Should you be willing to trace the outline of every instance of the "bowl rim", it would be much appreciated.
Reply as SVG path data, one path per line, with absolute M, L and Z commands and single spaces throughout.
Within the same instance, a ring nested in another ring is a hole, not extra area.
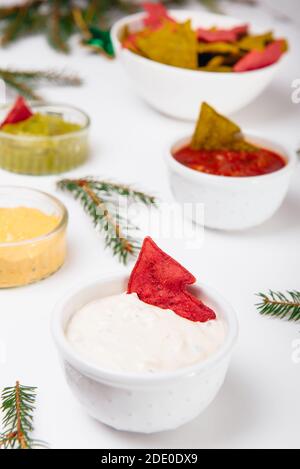
M 61 299 L 56 305 L 52 314 L 51 323 L 52 336 L 60 354 L 70 364 L 77 370 L 97 381 L 111 383 L 109 384 L 124 385 L 135 384 L 139 385 L 161 383 L 172 380 L 179 379 L 183 377 L 190 376 L 212 369 L 220 363 L 226 356 L 230 354 L 237 340 L 239 327 L 236 312 L 226 299 L 213 288 L 203 283 L 199 284 L 195 282 L 194 286 L 198 286 L 207 296 L 212 298 L 220 304 L 227 324 L 227 334 L 224 342 L 218 351 L 204 361 L 172 371 L 159 372 L 151 374 L 147 373 L 127 372 L 121 372 L 102 369 L 90 363 L 80 356 L 72 347 L 69 343 L 63 330 L 63 320 L 66 306 L 71 299 L 79 293 L 91 287 L 100 287 L 105 283 L 111 281 L 118 281 L 123 283 L 128 280 L 129 274 L 117 273 L 103 276 L 94 281 L 82 284 L 74 288 Z
M 111 36 L 114 44 L 117 44 L 119 49 L 132 60 L 155 67 L 160 67 L 170 71 L 175 69 L 179 73 L 183 73 L 192 75 L 222 77 L 222 79 L 229 79 L 233 77 L 249 76 L 250 74 L 255 75 L 261 75 L 267 71 L 275 69 L 279 67 L 284 56 L 284 55 L 275 63 L 259 69 L 245 71 L 243 72 L 232 72 L 224 73 L 199 70 L 194 70 L 161 63 L 151 59 L 136 54 L 128 49 L 122 48 L 122 46 L 118 36 L 121 28 L 144 17 L 146 13 L 144 12 L 139 12 L 134 14 L 128 15 L 116 21 L 111 28 Z M 190 16 L 203 14 L 208 17 L 223 19 L 225 18 L 230 20 L 239 24 L 243 23 L 243 20 L 227 15 L 223 15 L 202 11 L 191 10 L 181 9 L 183 10 L 175 9 L 170 9 L 169 12 L 174 15 L 179 14 L 189 14 Z
M 49 232 L 43 235 L 21 241 L 0 243 L 0 248 L 4 248 L 21 247 L 25 246 L 29 244 L 42 242 L 53 236 L 62 230 L 67 226 L 69 217 L 67 208 L 65 206 L 59 199 L 46 192 L 35 189 L 29 188 L 25 186 L 1 185 L 0 188 L 0 207 L 1 205 L 1 190 L 12 190 L 16 196 L 16 191 L 24 191 L 29 193 L 37 197 L 43 197 L 47 199 L 54 206 L 60 210 L 61 214 L 61 218 L 58 224 Z
M 282 168 L 271 173 L 254 176 L 245 176 L 241 177 L 237 176 L 227 176 L 210 174 L 198 171 L 188 167 L 179 162 L 174 158 L 173 153 L 174 147 L 177 146 L 183 145 L 191 140 L 192 136 L 184 136 L 174 142 L 170 145 L 165 153 L 165 160 L 169 168 L 173 169 L 183 177 L 194 180 L 196 182 L 204 181 L 219 184 L 252 184 L 263 183 L 279 177 L 295 169 L 297 161 L 297 154 L 291 147 L 286 144 L 267 137 L 263 134 L 250 130 L 248 131 L 243 131 L 243 135 L 254 143 L 261 145 L 265 144 L 267 149 L 272 149 L 272 148 L 287 160 L 287 164 Z M 281 147 L 283 150 L 279 150 L 274 147 Z
M 86 112 L 79 108 L 75 106 L 63 103 L 59 103 L 32 101 L 28 101 L 29 106 L 33 109 L 38 108 L 47 108 L 45 107 L 54 108 L 59 108 L 59 107 L 74 111 L 80 114 L 84 117 L 86 122 L 82 128 L 78 130 L 70 132 L 60 135 L 28 135 L 12 134 L 5 132 L 0 129 L 0 139 L 4 139 L 23 142 L 36 142 L 48 140 L 54 141 L 58 141 L 74 137 L 84 133 L 89 130 L 91 123 L 90 117 Z M 0 112 L 5 110 L 9 111 L 14 103 L 10 102 L 0 106 Z

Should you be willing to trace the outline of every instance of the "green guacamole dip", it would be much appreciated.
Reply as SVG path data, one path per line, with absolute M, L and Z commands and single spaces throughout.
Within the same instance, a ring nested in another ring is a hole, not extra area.
M 14 124 L 7 124 L 2 127 L 0 134 L 0 167 L 7 170 L 18 173 L 39 175 L 46 174 L 55 174 L 67 171 L 81 164 L 87 159 L 88 153 L 88 129 L 78 124 L 65 121 L 60 115 L 53 113 L 46 114 L 36 113 L 33 116 L 21 122 Z
M 78 131 L 82 128 L 80 125 L 71 123 L 64 121 L 61 117 L 54 115 L 45 115 L 37 113 L 31 117 L 21 122 L 14 124 L 7 124 L 3 126 L 2 131 L 7 133 L 16 135 L 49 136 L 56 136 Z

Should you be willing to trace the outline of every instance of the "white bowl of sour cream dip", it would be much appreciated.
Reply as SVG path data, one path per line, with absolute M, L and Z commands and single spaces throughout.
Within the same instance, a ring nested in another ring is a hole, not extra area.
M 81 287 L 72 292 L 56 306 L 52 321 L 52 332 L 61 359 L 68 384 L 76 397 L 90 415 L 101 422 L 119 430 L 149 433 L 177 428 L 196 417 L 212 402 L 223 384 L 238 333 L 238 326 L 235 313 L 231 306 L 211 287 L 196 284 L 189 290 L 217 313 L 217 320 L 204 323 L 190 321 L 177 315 L 172 311 L 159 308 L 140 301 L 136 294 L 126 294 L 128 279 L 127 275 L 113 275 Z

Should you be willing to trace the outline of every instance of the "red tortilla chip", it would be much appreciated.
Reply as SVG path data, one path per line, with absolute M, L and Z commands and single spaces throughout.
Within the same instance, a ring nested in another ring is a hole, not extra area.
M 1 125 L 1 129 L 4 125 L 9 124 L 14 124 L 19 122 L 24 121 L 34 115 L 26 103 L 25 99 L 24 98 L 20 96 L 16 100 L 14 105 Z
M 237 26 L 233 28 L 232 27 L 232 31 L 234 31 L 238 38 L 247 34 L 248 34 L 249 30 L 249 25 L 247 24 L 244 24 Z
M 238 40 L 243 35 L 247 34 L 248 30 L 248 26 L 247 24 L 239 26 L 229 29 L 211 29 L 197 28 L 197 40 L 210 43 L 217 42 L 234 42 Z
M 243 72 L 247 71 L 260 69 L 273 64 L 277 62 L 280 58 L 284 52 L 285 44 L 285 40 L 277 40 L 266 46 L 266 48 L 262 51 L 257 50 L 253 50 L 248 53 L 241 59 L 237 63 L 234 67 L 234 72 Z
M 167 11 L 164 5 L 160 3 L 155 3 L 147 2 L 142 4 L 145 11 L 147 14 L 146 19 L 145 17 L 143 21 L 145 26 L 151 28 L 151 29 L 155 29 L 161 26 L 164 20 L 168 20 L 172 22 L 175 22 L 175 20 L 169 16 Z
M 128 286 L 128 293 L 136 293 L 141 301 L 165 309 L 170 309 L 180 316 L 195 322 L 205 322 L 216 319 L 214 311 L 204 304 L 197 298 L 187 291 L 186 286 L 194 284 L 196 280 L 194 276 L 176 261 L 159 248 L 150 237 L 146 237 L 143 244 L 139 257 L 129 279 Z
M 133 51 L 137 51 L 138 49 L 136 45 L 136 40 L 138 36 L 139 33 L 131 33 L 123 39 L 122 43 L 122 47 Z

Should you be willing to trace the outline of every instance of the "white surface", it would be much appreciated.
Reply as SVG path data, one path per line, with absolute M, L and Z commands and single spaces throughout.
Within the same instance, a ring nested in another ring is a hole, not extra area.
M 112 29 L 112 37 L 116 53 L 120 59 L 128 76 L 132 81 L 132 85 L 140 96 L 155 109 L 171 117 L 193 121 L 197 119 L 200 106 L 204 101 L 208 102 L 221 113 L 226 115 L 240 110 L 257 98 L 270 83 L 284 65 L 284 58 L 269 67 L 244 73 L 211 73 L 172 67 L 142 57 L 122 47 L 119 39 L 121 36 L 125 26 L 129 25 L 130 31 L 134 31 L 139 28 L 144 14 L 140 13 L 128 16 L 115 23 Z M 193 12 L 193 14 L 188 10 L 170 10 L 171 16 L 182 22 L 192 19 L 194 29 L 201 26 L 207 28 L 216 26 L 226 28 L 240 25 L 240 20 L 226 16 L 203 12 Z M 252 31 L 262 33 L 260 29 L 253 27 Z
M 259 317 L 254 306 L 256 292 L 269 289 L 299 289 L 300 190 L 299 186 L 300 168 L 299 167 L 285 203 L 273 219 L 260 227 L 240 234 L 232 234 L 207 231 L 202 249 L 196 251 L 184 249 L 184 242 L 175 240 L 162 240 L 161 246 L 183 263 L 203 281 L 213 285 L 232 303 L 238 313 L 241 327 L 239 343 L 223 389 L 212 406 L 199 418 L 179 430 L 151 436 L 146 436 L 116 432 L 92 420 L 80 407 L 65 382 L 50 333 L 49 322 L 54 303 L 70 288 L 82 280 L 99 276 L 111 271 L 123 270 L 108 252 L 103 251 L 101 241 L 83 215 L 80 207 L 68 195 L 55 193 L 54 185 L 56 177 L 29 177 L 0 172 L 0 183 L 22 184 L 50 191 L 65 202 L 70 212 L 69 247 L 68 259 L 62 270 L 44 282 L 17 290 L 0 291 L 0 331 L 1 349 L 7 348 L 6 359 L 0 366 L 0 386 L 11 385 L 17 379 L 26 384 L 39 386 L 38 408 L 35 421 L 37 436 L 49 442 L 53 448 L 102 448 L 131 447 L 194 448 L 299 447 L 299 409 L 300 365 L 292 362 L 293 342 L 300 339 L 300 325 Z M 165 146 L 179 135 L 190 134 L 192 126 L 158 115 L 134 95 L 119 64 L 88 54 L 83 49 L 69 57 L 57 54 L 46 47 L 42 37 L 26 40 L 4 51 L 0 50 L 0 63 L 26 67 L 33 65 L 42 67 L 63 66 L 79 71 L 86 79 L 85 87 L 44 90 L 44 94 L 54 101 L 62 101 L 82 107 L 92 118 L 93 158 L 84 166 L 71 175 L 100 174 L 147 187 L 166 199 L 170 197 L 163 154 Z M 300 76 L 299 53 L 300 34 L 290 24 L 277 24 L 277 35 L 288 35 L 293 50 L 287 59 L 286 66 L 269 89 L 254 103 L 234 117 L 243 126 L 260 131 L 295 146 L 300 146 L 300 105 L 291 103 L 292 81 Z M 252 9 L 231 9 L 231 14 L 250 20 Z M 261 14 L 259 21 L 272 27 L 271 19 Z
M 103 278 L 91 283 L 85 284 L 62 300 L 55 309 L 52 321 L 52 330 L 55 341 L 62 359 L 67 381 L 73 392 L 90 415 L 114 428 L 133 432 L 150 433 L 177 428 L 200 414 L 212 402 L 223 383 L 238 335 L 238 325 L 235 312 L 223 297 L 211 287 L 201 284 L 201 297 L 205 303 L 217 312 L 226 325 L 226 337 L 218 350 L 203 362 L 199 361 L 179 369 L 171 370 L 166 368 L 158 373 L 136 373 L 134 369 L 127 372 L 116 369 L 106 369 L 106 366 L 100 367 L 86 356 L 76 352 L 65 336 L 66 326 L 73 315 L 83 306 L 104 296 L 123 292 L 128 282 L 128 275 L 121 274 Z M 200 293 L 198 286 L 194 286 L 196 296 Z

